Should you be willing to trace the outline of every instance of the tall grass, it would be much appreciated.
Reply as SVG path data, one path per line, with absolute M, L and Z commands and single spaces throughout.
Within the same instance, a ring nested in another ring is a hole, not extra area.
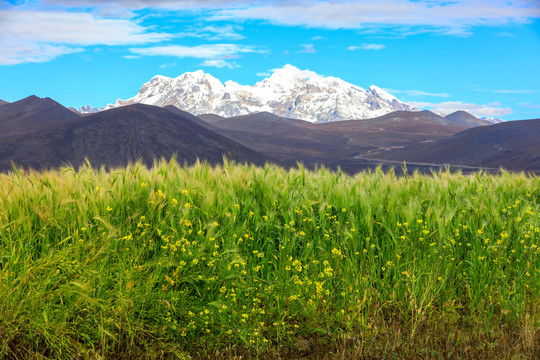
M 172 162 L 159 162 L 150 170 L 138 164 L 108 172 L 87 167 L 75 171 L 69 168 L 48 172 L 12 172 L 0 178 L 0 358 L 26 358 L 39 355 L 52 358 L 193 356 L 198 357 L 224 357 L 239 354 L 267 357 L 324 351 L 360 356 L 391 354 L 399 356 L 490 357 L 492 353 L 533 357 L 539 354 L 540 326 L 540 179 L 522 174 L 465 175 L 442 172 L 428 176 L 417 174 L 400 177 L 376 171 L 350 176 L 321 169 L 313 172 L 301 168 L 288 171 L 271 166 L 260 168 L 225 163 L 221 168 L 199 163 L 188 168 Z

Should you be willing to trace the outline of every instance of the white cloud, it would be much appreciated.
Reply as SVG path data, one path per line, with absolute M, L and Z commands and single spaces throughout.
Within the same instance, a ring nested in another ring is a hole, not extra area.
M 70 7 L 111 7 L 138 10 L 136 9 L 149 8 L 178 9 L 188 9 L 199 8 L 212 9 L 232 6 L 236 6 L 242 4 L 249 4 L 253 0 L 44 0 L 45 3 Z
M 4 39 L 0 41 L 0 65 L 13 65 L 23 63 L 40 63 L 50 61 L 57 57 L 68 54 L 76 53 L 84 51 L 84 49 L 77 47 L 73 47 L 61 45 L 53 45 L 31 42 L 21 43 L 9 42 Z
M 200 64 L 200 66 L 212 67 L 221 68 L 227 68 L 232 69 L 240 67 L 240 66 L 235 63 L 230 63 L 222 59 L 210 59 L 212 60 L 207 60 Z
M 284 25 L 314 27 L 335 29 L 342 28 L 359 29 L 374 28 L 390 24 L 403 27 L 408 31 L 414 26 L 430 27 L 449 35 L 469 35 L 471 27 L 476 26 L 505 24 L 509 22 L 523 23 L 531 19 L 540 17 L 540 5 L 537 0 L 517 0 L 513 1 L 501 0 L 459 0 L 448 2 L 393 0 L 380 0 L 356 1 L 348 0 L 326 1 L 306 1 L 297 0 L 285 2 L 272 2 L 262 5 L 237 7 L 232 9 L 224 9 L 214 13 L 214 18 L 221 19 L 249 19 L 264 20 Z
M 515 34 L 507 32 L 500 32 L 494 35 L 497 35 L 495 36 L 506 38 L 516 38 L 517 36 Z
M 273 75 L 274 75 L 278 78 L 282 76 L 286 79 L 294 78 L 301 79 L 320 79 L 324 77 L 315 72 L 307 69 L 306 70 L 302 70 L 290 64 L 285 64 L 282 68 L 278 68 L 270 69 Z
M 389 93 L 402 94 L 406 97 L 426 96 L 437 97 L 450 97 L 450 94 L 446 93 L 433 93 L 420 90 L 405 90 L 387 89 L 383 89 L 385 90 L 389 92 Z
M 223 26 L 208 25 L 201 28 L 189 28 L 185 31 L 177 35 L 177 37 L 191 37 L 204 38 L 210 40 L 216 41 L 223 40 L 240 40 L 246 37 L 236 31 L 242 30 L 242 26 L 228 24 Z
M 160 69 L 164 69 L 170 67 L 176 67 L 177 65 L 177 63 L 171 63 L 169 64 L 163 64 L 159 66 Z
M 385 48 L 385 45 L 379 44 L 363 44 L 359 46 L 349 46 L 348 49 L 349 50 L 353 51 L 358 50 L 380 50 Z
M 256 48 L 252 46 L 233 44 L 211 44 L 207 45 L 190 46 L 176 45 L 158 46 L 142 48 L 130 48 L 129 50 L 134 54 L 142 56 L 171 56 L 181 58 L 188 57 L 206 59 L 216 59 L 236 55 L 242 53 L 264 53 L 268 51 L 262 49 Z
M 408 103 L 420 109 L 431 110 L 439 113 L 448 114 L 459 110 L 463 110 L 479 117 L 492 117 L 508 115 L 513 113 L 512 109 L 508 107 L 502 107 L 500 103 L 496 102 L 485 104 L 464 103 L 459 101 L 452 101 L 450 102 L 435 103 L 425 102 L 410 102 Z
M 97 18 L 87 13 L 21 10 L 0 10 L 0 64 L 8 65 L 29 62 L 45 62 L 65 54 L 83 51 L 82 46 L 99 45 L 107 45 L 112 46 L 119 45 L 142 44 L 160 41 L 169 38 L 168 34 L 153 32 L 147 32 L 147 29 L 131 20 L 121 19 L 107 19 Z
M 530 108 L 540 108 L 540 105 L 535 104 L 523 103 L 519 103 L 518 105 Z
M 300 53 L 316 53 L 315 49 L 313 44 L 302 44 L 301 46 L 303 49 L 297 52 Z
M 255 74 L 259 77 L 269 77 L 271 74 L 268 72 L 259 72 Z
M 536 92 L 533 90 L 527 90 L 513 89 L 515 90 L 509 89 L 503 89 L 499 90 L 493 90 L 492 92 L 496 93 L 511 94 L 530 94 Z
M 109 19 L 97 18 L 90 14 L 86 13 L 43 11 L 0 10 L 0 32 L 3 38 L 8 38 L 23 41 L 29 41 L 47 43 L 58 43 L 84 45 L 95 45 L 99 44 L 108 45 L 143 44 L 169 39 L 170 35 L 156 32 L 146 32 L 146 28 L 131 20 L 121 19 Z

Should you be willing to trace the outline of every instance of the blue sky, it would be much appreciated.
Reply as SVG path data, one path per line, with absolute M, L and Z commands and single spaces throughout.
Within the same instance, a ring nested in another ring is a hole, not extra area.
M 335 76 L 365 88 L 373 84 L 385 89 L 400 99 L 423 109 L 435 109 L 445 112 L 464 109 L 478 116 L 490 116 L 508 120 L 540 118 L 540 0 L 472 0 L 464 1 L 408 0 L 324 1 L 290 0 L 238 1 L 216 0 L 115 0 L 103 1 L 81 0 L 3 0 L 0 5 L 0 99 L 12 102 L 33 94 L 54 99 L 66 106 L 78 107 L 85 105 L 101 107 L 120 98 L 125 99 L 134 96 L 142 85 L 157 74 L 174 77 L 188 71 L 202 69 L 224 82 L 228 80 L 251 85 L 287 64 L 328 76 Z

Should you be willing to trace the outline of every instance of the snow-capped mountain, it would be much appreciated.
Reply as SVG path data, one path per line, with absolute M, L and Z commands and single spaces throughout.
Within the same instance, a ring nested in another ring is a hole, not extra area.
M 104 110 L 103 109 L 91 107 L 87 105 L 80 108 L 79 108 L 78 112 L 82 114 L 87 114 L 96 113 L 102 110 Z
M 506 121 L 501 119 L 490 117 L 480 117 L 479 119 L 487 122 L 492 124 L 496 124 L 505 122 Z
M 200 70 L 183 74 L 175 78 L 171 78 L 158 75 L 142 86 L 138 94 L 132 98 L 107 105 L 103 110 L 138 103 L 160 106 L 172 105 L 196 115 L 208 113 L 229 117 L 267 111 L 282 117 L 301 119 L 313 122 L 326 122 L 343 120 L 372 118 L 398 110 L 414 111 L 418 109 L 401 101 L 387 92 L 373 85 L 366 90 L 335 77 L 324 77 L 308 70 L 301 70 L 291 65 L 286 65 L 282 68 L 273 70 L 273 74 L 252 86 L 239 84 L 230 80 L 223 84 L 213 76 Z

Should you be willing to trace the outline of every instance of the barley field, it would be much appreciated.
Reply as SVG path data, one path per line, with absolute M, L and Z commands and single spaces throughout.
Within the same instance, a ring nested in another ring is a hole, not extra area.
M 311 171 L 301 168 L 286 170 L 269 165 L 263 168 L 227 163 L 214 167 L 201 162 L 189 167 L 161 160 L 150 170 L 138 163 L 122 169 L 65 168 L 50 172 L 13 171 L 0 177 L 0 358 L 104 359 L 129 358 L 199 359 L 384 358 L 487 358 L 532 359 L 540 357 L 540 178 L 524 174 L 468 175 L 447 172 L 401 176 L 376 170 L 351 176 L 322 169 Z

